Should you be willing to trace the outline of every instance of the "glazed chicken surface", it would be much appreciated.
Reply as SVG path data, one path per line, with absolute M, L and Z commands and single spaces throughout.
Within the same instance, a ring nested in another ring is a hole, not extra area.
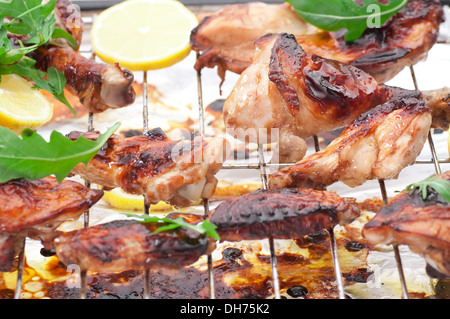
M 319 191 L 308 189 L 292 189 L 277 189 L 261 190 L 226 201 L 218 205 L 208 216 L 208 220 L 217 226 L 217 231 L 222 241 L 235 241 L 261 239 L 271 237 L 275 239 L 287 239 L 298 238 L 332 228 L 338 224 L 348 224 L 360 215 L 360 209 L 355 199 L 339 197 L 335 192 Z
M 193 30 L 191 36 L 191 44 L 194 50 L 200 53 L 194 68 L 200 70 L 205 67 L 212 68 L 217 66 L 219 74 L 223 79 L 226 70 L 240 74 L 250 65 L 254 52 L 253 43 L 259 38 L 269 33 L 289 33 L 294 34 L 298 42 L 307 53 L 316 54 L 323 57 L 355 65 L 375 77 L 379 83 L 384 83 L 391 79 L 406 66 L 410 66 L 425 58 L 429 50 L 436 42 L 439 31 L 439 26 L 443 20 L 443 8 L 438 0 L 410 0 L 407 5 L 390 19 L 380 28 L 368 28 L 359 40 L 352 42 L 345 42 L 343 31 L 333 32 L 321 31 L 303 21 L 289 4 L 268 4 L 257 2 L 229 5 L 217 12 L 212 13 L 203 18 L 198 27 Z
M 131 194 L 144 195 L 148 204 L 155 204 L 163 200 L 175 206 L 186 206 L 204 198 L 209 198 L 213 195 L 217 182 L 215 175 L 221 168 L 227 156 L 226 140 L 219 138 L 208 138 L 197 137 L 192 140 L 178 141 L 171 141 L 161 129 L 153 129 L 146 134 L 125 138 L 115 135 L 111 136 L 105 145 L 87 165 L 79 164 L 71 172 L 81 176 L 89 182 L 100 185 L 107 189 L 118 187 Z M 68 137 L 75 140 L 80 136 L 94 140 L 98 137 L 99 132 L 71 132 Z
M 243 139 L 238 133 L 250 134 L 254 142 L 267 141 L 271 143 L 272 129 L 277 129 L 279 137 L 279 152 L 277 156 L 281 162 L 296 162 L 306 154 L 306 144 L 305 139 L 319 133 L 329 131 L 349 124 L 362 113 L 382 103 L 390 97 L 390 93 L 383 89 L 374 78 L 356 67 L 308 54 L 298 45 L 293 35 L 283 33 L 267 35 L 257 40 L 254 62 L 242 73 L 224 104 L 223 115 L 226 128 L 238 138 Z
M 56 253 L 60 261 L 66 265 L 75 264 L 84 270 L 107 272 L 112 272 L 132 270 L 157 269 L 162 268 L 178 269 L 196 262 L 201 256 L 209 251 L 214 246 L 205 235 L 185 227 L 181 227 L 174 230 L 152 233 L 160 227 L 165 225 L 154 222 L 144 223 L 133 220 L 117 220 L 75 231 L 67 232 L 56 238 L 54 242 Z
M 412 252 L 416 253 L 424 257 L 428 265 L 450 278 L 450 209 L 449 202 L 442 198 L 442 196 L 433 189 L 428 186 L 428 193 L 426 198 L 416 190 L 412 192 L 403 192 L 397 195 L 370 220 L 363 228 L 363 235 L 372 245 L 384 244 L 389 245 L 393 244 L 408 245 Z M 450 172 L 446 171 L 439 178 L 450 181 Z
M 271 173 L 269 177 L 269 185 L 273 188 L 289 187 L 323 189 L 336 182 L 340 181 L 351 187 L 359 186 L 368 180 L 377 179 L 382 180 L 395 179 L 406 166 L 413 164 L 420 153 L 427 138 L 431 124 L 431 111 L 420 97 L 411 93 L 399 98 L 391 100 L 364 113 L 353 122 L 335 139 L 323 150 L 308 156 L 295 164 L 280 169 Z
M 54 177 L 47 177 L 36 181 L 30 181 L 23 179 L 12 180 L 0 185 L 0 200 L 1 204 L 0 217 L 0 271 L 13 271 L 17 266 L 15 262 L 19 252 L 22 248 L 23 241 L 25 237 L 41 241 L 46 249 L 53 249 L 53 239 L 60 234 L 57 229 L 64 221 L 76 219 L 102 198 L 103 190 L 90 189 L 79 183 L 65 179 L 59 184 Z
M 273 159 L 282 163 L 293 163 L 302 159 L 306 153 L 306 138 L 346 126 L 362 114 L 390 100 L 399 98 L 406 95 L 417 96 L 424 99 L 427 105 L 432 111 L 433 121 L 431 127 L 447 129 L 450 112 L 449 88 L 423 92 L 411 91 L 380 84 L 373 77 L 356 67 L 343 63 L 323 58 L 314 54 L 307 54 L 297 42 L 292 34 L 282 34 L 269 34 L 258 39 L 255 44 L 256 49 L 253 62 L 240 76 L 226 100 L 223 107 L 224 122 L 228 133 L 241 140 L 249 140 L 259 144 L 279 142 Z

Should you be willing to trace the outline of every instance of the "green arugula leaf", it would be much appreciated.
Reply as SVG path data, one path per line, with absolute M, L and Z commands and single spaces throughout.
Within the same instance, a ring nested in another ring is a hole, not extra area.
M 119 127 L 119 121 L 104 133 L 99 135 L 98 139 L 94 141 L 81 137 L 74 141 L 66 137 L 57 131 L 53 131 L 48 142 L 35 131 L 28 129 L 23 130 L 20 138 L 17 134 L 6 128 L 0 127 L 0 183 L 6 182 L 12 179 L 23 178 L 30 180 L 35 180 L 43 178 L 47 176 L 54 175 L 60 183 L 78 163 L 83 163 L 87 164 L 97 153 L 103 146 L 107 140 Z
M 426 200 L 428 196 L 428 187 L 434 190 L 442 196 L 444 200 L 450 202 L 450 181 L 443 179 L 439 178 L 439 175 L 432 175 L 424 180 L 419 182 L 410 184 L 405 188 L 404 192 L 409 192 L 411 195 L 414 190 L 418 189 L 418 193 L 421 193 L 423 200 Z
M 64 94 L 64 89 L 66 82 L 65 75 L 64 77 L 64 72 L 60 71 L 53 67 L 50 67 L 47 71 L 47 81 L 40 76 L 32 78 L 35 84 L 35 88 L 43 89 L 47 91 L 53 95 L 56 99 L 63 103 L 71 110 L 75 117 L 77 116 L 77 112 L 73 108 L 67 100 Z
M 370 27 L 379 27 L 384 24 L 387 20 L 400 10 L 407 4 L 408 0 L 389 0 L 389 4 L 385 5 L 376 0 L 361 0 L 362 6 L 358 5 L 354 0 L 324 0 L 320 1 L 314 0 L 284 0 L 291 4 L 300 17 L 309 23 L 321 29 L 328 31 L 337 31 L 343 29 L 348 29 L 344 39 L 349 42 L 358 40 L 365 30 Z
M 79 49 L 78 44 L 74 38 L 69 34 L 65 31 L 59 28 L 55 28 L 52 34 L 51 38 L 54 39 L 62 38 L 66 40 L 67 40 L 68 44 L 75 50 L 77 50 Z
M 1 16 L 12 18 L 12 20 L 7 23 L 7 28 L 11 33 L 24 35 L 28 35 L 34 38 L 42 32 L 45 24 L 45 20 L 50 18 L 56 5 L 56 0 L 50 0 L 45 3 L 41 0 L 11 0 L 9 1 L 0 1 L 0 8 Z
M 139 214 L 123 213 L 128 217 L 134 218 L 138 219 L 140 223 L 159 223 L 163 225 L 158 228 L 152 233 L 155 234 L 164 231 L 175 229 L 181 227 L 185 227 L 193 230 L 217 240 L 221 239 L 216 231 L 217 226 L 206 220 L 201 222 L 197 224 L 190 224 L 180 217 L 173 219 L 156 217 L 143 214 Z
M 77 43 L 73 37 L 63 30 L 55 27 L 56 21 L 53 11 L 56 5 L 56 0 L 51 0 L 47 2 L 40 0 L 12 0 L 8 1 L 0 0 L 0 81 L 2 75 L 14 73 L 35 82 L 35 87 L 50 92 L 58 100 L 63 103 L 71 110 L 76 118 L 77 114 L 65 97 L 64 92 L 64 86 L 66 82 L 64 73 L 51 68 L 46 72 L 39 71 L 35 67 L 35 61 L 26 55 L 39 47 L 59 38 L 65 39 L 70 46 L 76 50 L 78 49 Z M 13 48 L 7 36 L 7 32 L 28 37 L 25 44 L 18 40 L 19 47 Z

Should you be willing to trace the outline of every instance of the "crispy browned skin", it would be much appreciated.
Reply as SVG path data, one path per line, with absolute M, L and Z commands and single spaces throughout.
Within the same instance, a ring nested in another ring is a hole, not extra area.
M 103 195 L 103 191 L 90 189 L 75 181 L 64 180 L 60 185 L 54 177 L 48 177 L 37 181 L 30 181 L 23 179 L 12 180 L 0 185 L 0 200 L 1 204 L 0 219 L 0 261 L 0 271 L 10 271 L 16 266 L 14 260 L 21 248 L 22 239 L 26 237 L 42 241 L 44 248 L 52 249 L 52 240 L 59 234 L 56 228 L 66 220 L 76 219 L 98 201 Z
M 413 95 L 407 96 L 394 99 L 363 114 L 350 125 L 323 150 L 308 156 L 295 164 L 281 169 L 270 174 L 269 183 L 273 188 L 292 187 L 322 189 L 336 182 L 341 181 L 351 187 L 356 187 L 371 179 L 395 179 L 403 168 L 414 163 L 415 159 L 420 153 L 427 138 L 431 123 L 431 111 L 422 100 Z
M 119 108 L 127 106 L 133 103 L 136 95 L 133 86 L 134 76 L 132 72 L 126 69 L 121 68 L 117 65 L 108 65 L 86 58 L 79 53 L 70 48 L 54 47 L 45 48 L 43 47 L 36 51 L 36 66 L 40 69 L 46 71 L 49 67 L 54 67 L 60 71 L 64 72 L 66 79 L 66 88 L 72 93 L 78 96 L 81 102 L 90 112 L 97 113 L 102 112 L 110 108 Z
M 259 190 L 222 203 L 208 217 L 209 221 L 216 225 L 221 240 L 237 241 L 244 240 L 262 239 L 270 237 L 277 239 L 299 238 L 325 229 L 329 229 L 338 224 L 347 224 L 360 215 L 360 210 L 354 198 L 343 198 L 332 192 L 303 189 L 270 189 L 268 190 Z
M 172 141 L 159 129 L 155 129 L 144 135 L 123 138 L 115 134 L 107 141 L 105 145 L 88 164 L 87 169 L 84 164 L 77 165 L 71 173 L 79 174 L 88 181 L 109 188 L 121 187 L 126 193 L 144 195 L 150 205 L 161 201 L 165 201 L 177 206 L 186 206 L 203 198 L 208 198 L 213 195 L 217 180 L 214 176 L 221 168 L 225 157 L 225 139 L 205 139 L 198 137 L 191 141 Z M 72 132 L 67 136 L 72 139 L 76 139 L 81 135 L 86 138 L 95 140 L 98 136 L 99 132 Z M 193 192 L 190 196 L 189 191 Z
M 237 73 L 241 73 L 250 65 L 254 50 L 253 43 L 260 37 L 268 33 L 277 33 L 286 32 L 294 34 L 301 45 L 307 53 L 312 53 L 328 58 L 355 65 L 374 76 L 382 84 L 392 78 L 406 66 L 412 65 L 424 58 L 437 39 L 440 24 L 443 20 L 443 13 L 442 6 L 438 0 L 411 0 L 405 7 L 390 19 L 380 28 L 367 29 L 361 38 L 351 43 L 344 41 L 344 32 L 325 32 L 314 30 L 303 21 L 288 4 L 266 4 L 255 2 L 227 6 L 218 12 L 210 14 L 201 21 L 198 27 L 193 30 L 191 36 L 191 44 L 194 50 L 200 53 L 195 67 L 198 71 L 205 67 L 211 68 L 218 66 L 219 74 L 223 77 L 226 70 Z
M 441 195 L 434 190 L 429 188 L 427 197 L 424 201 L 422 193 L 418 193 L 417 190 L 411 193 L 402 192 L 392 199 L 390 203 L 381 209 L 363 228 L 363 236 L 372 244 L 391 244 L 408 245 L 412 251 L 424 257 L 429 265 L 443 274 L 450 276 L 450 209 L 449 202 L 443 199 Z M 450 172 L 445 172 L 439 177 L 450 181 Z
M 55 239 L 54 243 L 57 255 L 60 261 L 66 265 L 77 264 L 81 269 L 104 272 L 113 272 L 131 270 L 140 270 L 165 267 L 166 268 L 179 269 L 195 262 L 212 247 L 208 237 L 193 230 L 184 227 L 152 234 L 157 228 L 165 224 L 149 223 L 142 223 L 130 220 L 120 220 L 98 225 L 64 234 Z

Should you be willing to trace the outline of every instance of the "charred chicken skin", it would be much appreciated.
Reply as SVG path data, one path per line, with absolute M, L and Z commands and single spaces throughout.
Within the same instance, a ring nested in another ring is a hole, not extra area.
M 226 141 L 223 139 L 195 137 L 193 141 L 172 141 L 159 129 L 154 129 L 143 135 L 124 138 L 114 134 L 105 144 L 105 145 L 87 165 L 78 164 L 71 173 L 80 175 L 89 182 L 103 186 L 105 189 L 118 187 L 131 194 L 144 195 L 149 204 L 155 204 L 160 201 L 165 201 L 175 206 L 187 206 L 203 198 L 209 198 L 213 195 L 217 181 L 214 175 L 220 170 L 226 157 Z M 68 137 L 75 140 L 81 135 L 88 139 L 95 140 L 98 136 L 99 132 L 71 132 Z
M 442 196 L 430 187 L 425 201 L 423 195 L 416 190 L 412 192 L 403 192 L 394 197 L 389 204 L 379 210 L 379 212 L 363 227 L 363 236 L 373 245 L 383 244 L 392 245 L 390 244 L 408 245 L 412 252 L 416 253 L 424 257 L 428 265 L 450 278 L 450 209 L 449 202 L 442 198 Z M 439 177 L 450 181 L 450 172 L 445 172 Z
M 114 221 L 71 232 L 67 232 L 55 239 L 54 243 L 56 252 L 59 259 L 65 265 L 75 264 L 84 270 L 107 272 L 112 272 L 132 270 L 142 270 L 163 267 L 173 269 L 179 269 L 195 262 L 204 254 L 210 251 L 214 246 L 205 235 L 184 227 L 171 230 L 153 233 L 159 227 L 164 224 L 150 223 L 143 223 L 132 220 L 117 220 Z
M 76 219 L 101 199 L 104 191 L 87 188 L 83 185 L 73 181 L 65 180 L 59 184 L 54 177 L 48 177 L 37 181 L 30 181 L 23 179 L 12 180 L 0 185 L 0 199 L 2 208 L 0 214 L 0 271 L 12 271 L 17 267 L 15 260 L 21 249 L 23 240 L 26 237 L 41 241 L 46 249 L 53 249 L 53 239 L 59 235 L 57 229 L 64 221 Z
M 289 4 L 267 4 L 256 2 L 226 6 L 221 10 L 206 16 L 191 33 L 191 44 L 194 50 L 200 53 L 194 68 L 200 70 L 205 67 L 211 68 L 218 67 L 219 75 L 223 78 L 226 70 L 241 74 L 251 63 L 254 51 L 254 41 L 268 33 L 287 33 L 294 34 L 298 42 L 307 53 L 316 54 L 323 57 L 352 64 L 364 70 L 376 78 L 378 82 L 384 83 L 391 79 L 405 67 L 412 65 L 424 58 L 437 39 L 439 31 L 439 26 L 443 20 L 443 11 L 441 3 L 437 0 L 410 0 L 406 6 L 385 23 L 381 28 L 369 28 L 356 42 L 345 42 L 343 31 L 333 32 L 328 32 L 320 30 L 309 25 L 301 19 Z
M 269 177 L 269 185 L 273 188 L 292 187 L 322 189 L 336 182 L 340 181 L 351 187 L 359 186 L 368 180 L 377 179 L 385 180 L 397 178 L 402 169 L 413 164 L 420 153 L 427 138 L 431 124 L 431 112 L 422 99 L 407 95 L 378 106 L 360 116 L 323 150 L 308 156 L 297 163 L 272 172 Z
M 238 139 L 248 138 L 254 142 L 279 142 L 278 151 L 275 158 L 284 163 L 296 162 L 302 159 L 306 153 L 306 138 L 346 126 L 362 114 L 387 101 L 409 95 L 422 99 L 421 93 L 379 84 L 373 77 L 354 66 L 323 58 L 313 54 L 307 54 L 298 44 L 293 35 L 283 33 L 266 35 L 257 40 L 253 63 L 242 73 L 224 104 L 223 113 L 226 129 Z M 433 112 L 433 127 L 445 128 L 448 124 L 449 110 L 447 88 L 440 90 L 426 92 L 426 102 Z M 275 141 L 271 140 L 276 128 L 279 138 Z
M 259 190 L 219 204 L 208 217 L 209 221 L 217 226 L 217 231 L 222 241 L 233 241 L 262 239 L 270 237 L 277 239 L 286 239 L 303 237 L 325 229 L 330 229 L 338 224 L 347 224 L 359 216 L 361 210 L 353 198 L 342 198 L 333 192 L 319 191 L 308 189 L 270 189 L 268 190 Z

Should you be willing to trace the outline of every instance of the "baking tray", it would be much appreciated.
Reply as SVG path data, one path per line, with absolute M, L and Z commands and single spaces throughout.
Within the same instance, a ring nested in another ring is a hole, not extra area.
M 158 100 L 151 100 L 149 106 L 149 127 L 160 127 L 164 130 L 169 126 L 168 122 L 173 121 L 183 122 L 191 119 L 198 125 L 198 102 L 196 74 L 193 68 L 196 56 L 193 51 L 186 59 L 169 68 L 148 72 L 147 81 L 157 89 Z M 391 248 L 384 251 L 371 252 L 367 258 L 367 266 L 373 270 L 373 275 L 364 283 L 355 282 L 346 286 L 346 293 L 353 298 L 401 298 L 401 291 L 394 258 Z M 450 69 L 449 45 L 437 44 L 429 53 L 428 58 L 414 67 L 419 87 L 424 90 L 435 89 L 450 85 L 445 72 L 436 73 L 434 70 Z M 404 268 L 411 291 L 423 293 L 426 297 L 432 295 L 435 282 L 425 274 L 425 264 L 423 258 L 410 252 L 406 247 L 402 246 L 401 251 Z M 122 123 L 121 130 L 142 127 L 142 111 L 143 99 L 141 95 L 132 106 L 121 109 L 109 110 L 94 117 L 94 128 L 103 131 L 119 119 Z M 203 103 L 205 107 L 216 100 L 227 97 L 239 76 L 228 72 L 220 92 L 219 87 L 221 81 L 215 69 L 204 69 L 202 73 L 203 93 Z M 417 164 L 403 170 L 398 180 L 386 181 L 386 191 L 391 196 L 409 184 L 434 173 L 433 164 Z M 375 181 L 370 181 L 354 190 L 339 183 L 333 185 L 328 189 L 335 190 L 340 196 L 356 197 L 360 201 L 380 196 L 379 184 Z M 253 169 L 244 170 L 222 169 L 217 176 L 220 181 L 234 183 L 260 183 L 260 171 Z M 86 131 L 87 117 L 83 116 L 77 119 L 50 124 L 40 130 L 41 135 L 48 138 L 51 132 L 56 129 L 64 134 L 74 130 Z M 103 202 L 101 202 L 90 211 L 90 224 L 94 225 L 123 217 L 120 211 L 113 209 Z M 48 259 L 39 254 L 40 243 L 28 240 L 26 247 L 27 262 L 44 273 L 41 266 Z M 436 131 L 432 134 L 438 158 L 448 159 L 447 132 Z M 405 70 L 387 84 L 413 90 L 414 86 L 409 69 Z M 244 249 L 255 250 L 267 257 L 270 252 L 265 241 L 256 243 L 241 242 L 231 246 Z M 277 253 L 282 253 L 292 248 L 292 242 L 276 240 Z M 427 144 L 418 158 L 419 161 L 428 161 L 433 157 L 429 148 Z M 221 259 L 221 253 L 230 243 L 223 243 L 213 254 L 215 260 Z M 442 24 L 442 37 L 450 36 L 450 23 Z M 135 72 L 136 81 L 142 83 L 144 79 L 142 72 Z M 202 213 L 203 207 L 193 206 L 188 211 Z M 201 259 L 197 266 L 204 269 L 207 260 Z M 231 166 L 241 163 L 238 161 L 225 162 L 225 166 Z M 446 163 L 441 166 L 443 171 L 450 170 L 450 165 Z M 207 134 L 213 134 L 211 127 L 207 127 Z M 84 43 L 84 50 L 88 51 L 89 43 Z M 213 209 L 217 202 L 213 202 L 209 208 Z M 313 146 L 307 152 L 314 152 Z M 449 9 L 445 15 L 449 18 Z M 85 32 L 89 33 L 89 24 Z

